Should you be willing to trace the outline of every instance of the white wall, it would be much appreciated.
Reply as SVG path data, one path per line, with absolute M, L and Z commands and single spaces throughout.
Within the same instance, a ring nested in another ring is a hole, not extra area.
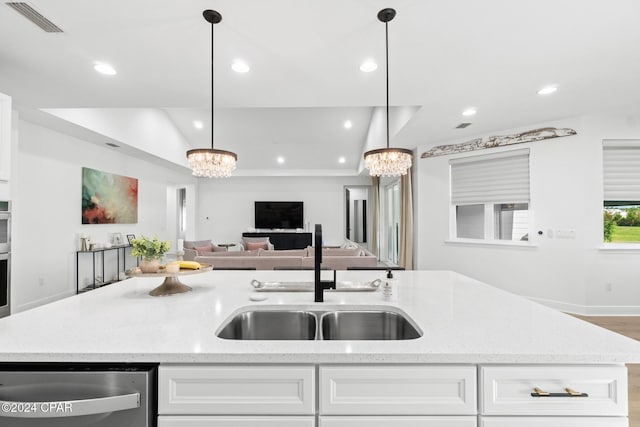
M 304 201 L 304 221 L 310 223 L 313 231 L 313 225 L 318 223 L 323 225 L 323 239 L 327 245 L 340 244 L 344 241 L 345 219 L 344 185 L 370 185 L 370 177 L 235 177 L 217 180 L 201 180 L 198 187 L 196 228 L 198 232 L 197 239 L 213 239 L 214 243 L 236 243 L 240 241 L 241 233 L 254 226 L 254 201 Z
M 13 129 L 12 110 L 12 102 L 11 97 L 0 93 L 0 200 L 8 200 L 10 197 L 10 186 L 11 168 L 10 162 L 12 150 Z
M 98 133 L 114 140 L 150 154 L 181 165 L 187 167 L 186 151 L 192 148 L 163 110 L 146 108 L 128 108 L 124 109 L 104 108 L 59 108 L 42 110 L 69 122 Z
M 640 138 L 640 114 L 625 114 L 575 118 L 497 132 L 492 135 L 502 135 L 547 126 L 575 128 L 577 135 L 521 145 L 530 147 L 532 231 L 531 240 L 533 247 L 526 247 L 445 243 L 449 236 L 449 162 L 451 158 L 499 151 L 503 148 L 462 154 L 437 157 L 417 160 L 419 191 L 416 195 L 417 213 L 415 221 L 420 223 L 416 236 L 416 261 L 418 269 L 451 269 L 515 293 L 533 298 L 564 310 L 588 314 L 640 314 L 640 274 L 639 250 L 619 252 L 602 251 L 602 139 Z M 575 230 L 575 239 L 549 238 L 548 230 Z M 442 142 L 443 144 L 464 142 L 483 135 L 476 135 L 463 140 Z M 606 291 L 606 282 L 612 285 L 612 291 Z M 425 151 L 430 147 L 420 147 L 418 154 Z M 538 237 L 537 230 L 543 231 L 544 235 Z
M 175 241 L 175 216 L 167 213 L 175 211 L 175 207 L 169 206 L 168 189 L 184 183 L 192 189 L 196 181 L 189 174 L 182 174 L 121 154 L 117 150 L 89 143 L 22 120 L 19 123 L 19 140 L 12 177 L 13 209 L 12 312 L 20 311 L 70 295 L 75 294 L 75 251 L 79 249 L 79 234 L 88 234 L 94 241 L 105 242 L 110 241 L 112 233 L 157 236 L 162 239 Z M 107 172 L 139 178 L 138 224 L 123 224 L 81 225 L 81 170 L 83 166 Z

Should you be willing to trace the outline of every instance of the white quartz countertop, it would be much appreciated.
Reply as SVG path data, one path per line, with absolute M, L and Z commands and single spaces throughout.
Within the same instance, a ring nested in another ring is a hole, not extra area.
M 384 302 L 381 292 L 325 292 L 325 303 L 314 303 L 312 292 L 268 292 L 266 301 L 254 302 L 248 298 L 254 292 L 249 280 L 274 281 L 313 281 L 313 271 L 212 271 L 200 274 L 181 277 L 182 282 L 193 287 L 193 292 L 165 297 L 151 297 L 147 293 L 161 283 L 161 278 L 134 278 L 0 319 L 0 362 L 149 362 L 172 363 L 529 363 L 559 364 L 578 363 L 640 363 L 640 343 L 456 273 L 445 271 L 395 271 L 398 301 Z M 393 306 L 411 317 L 424 334 L 418 339 L 402 341 L 244 341 L 219 339 L 215 333 L 228 317 L 244 307 L 264 305 L 316 309 Z M 338 271 L 338 280 L 366 281 L 384 277 L 384 271 Z

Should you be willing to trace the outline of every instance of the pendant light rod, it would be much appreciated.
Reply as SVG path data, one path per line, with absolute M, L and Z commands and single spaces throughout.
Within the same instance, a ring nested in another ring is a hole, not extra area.
M 411 150 L 403 148 L 390 148 L 390 113 L 389 90 L 389 47 L 388 24 L 396 15 L 396 11 L 391 8 L 385 8 L 378 12 L 377 17 L 381 22 L 385 23 L 385 42 L 386 96 L 386 148 L 382 148 L 370 150 L 364 153 L 364 157 L 365 167 L 368 169 L 371 176 L 394 176 L 405 175 L 411 166 L 413 153 Z
M 214 25 L 221 22 L 222 18 L 221 14 L 214 10 L 208 9 L 203 12 L 204 19 L 212 24 L 211 27 L 211 95 L 211 148 L 214 149 L 214 107 L 215 97 L 214 74 Z
M 388 29 L 388 21 L 385 21 L 385 41 L 386 51 L 385 55 L 386 67 L 386 147 L 389 148 L 390 133 L 389 126 L 390 121 L 389 116 L 389 52 Z
M 215 100 L 214 71 L 214 30 L 213 25 L 221 22 L 222 18 L 221 14 L 217 11 L 208 9 L 203 12 L 203 16 L 208 23 L 212 24 L 211 31 L 211 148 L 192 149 L 187 151 L 187 159 L 193 175 L 198 177 L 217 178 L 222 178 L 231 176 L 232 171 L 236 169 L 237 156 L 235 153 L 224 150 L 214 149 L 214 122 Z
M 387 8 L 380 11 L 377 16 L 380 21 L 385 23 L 385 40 L 386 84 L 386 147 L 389 148 L 390 133 L 389 104 L 389 47 L 388 26 L 388 22 L 392 20 L 396 16 L 396 11 L 391 8 Z
M 214 29 L 214 23 L 212 23 L 211 28 L 211 148 L 214 149 L 214 128 L 215 130 L 214 121 L 214 113 L 215 97 L 214 74 Z

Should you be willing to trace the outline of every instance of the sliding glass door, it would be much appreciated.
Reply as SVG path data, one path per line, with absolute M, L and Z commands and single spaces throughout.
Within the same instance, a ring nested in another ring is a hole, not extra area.
M 392 264 L 397 264 L 399 259 L 399 246 L 400 230 L 401 212 L 400 181 L 396 180 L 384 186 L 381 196 L 381 225 L 380 260 Z

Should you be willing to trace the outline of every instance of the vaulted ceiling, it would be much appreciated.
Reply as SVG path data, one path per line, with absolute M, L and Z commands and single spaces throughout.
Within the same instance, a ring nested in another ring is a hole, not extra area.
M 329 174 L 358 173 L 360 159 L 370 143 L 384 139 L 367 137 L 374 108 L 385 105 L 384 25 L 375 18 L 380 9 L 393 6 L 398 14 L 389 25 L 390 61 L 390 101 L 392 106 L 412 106 L 415 113 L 392 137 L 392 145 L 409 148 L 587 113 L 630 108 L 640 105 L 640 24 L 640 2 L 633 0 L 540 0 L 533 2 L 502 0 L 219 0 L 215 1 L 123 0 L 34 0 L 28 4 L 62 29 L 61 33 L 46 33 L 4 3 L 0 4 L 0 91 L 12 96 L 17 109 L 34 120 L 44 120 L 40 109 L 156 109 L 162 112 L 190 147 L 207 147 L 210 143 L 211 25 L 202 18 L 203 9 L 216 9 L 224 18 L 215 28 L 215 146 L 239 153 L 238 174 L 255 174 L 312 169 Z M 101 76 L 93 70 L 94 61 L 108 61 L 119 71 L 116 76 Z M 238 74 L 230 68 L 235 59 L 243 59 L 251 68 L 248 73 Z M 360 64 L 370 57 L 380 64 L 375 72 L 362 73 Z M 559 88 L 555 94 L 540 97 L 536 92 L 548 84 Z M 478 110 L 474 117 L 462 117 L 462 111 L 472 106 Z M 193 128 L 194 119 L 204 122 L 203 130 Z M 466 129 L 454 129 L 460 122 L 472 122 Z M 342 126 L 347 119 L 354 124 L 350 130 Z M 278 155 L 286 160 L 282 165 L 275 162 Z

